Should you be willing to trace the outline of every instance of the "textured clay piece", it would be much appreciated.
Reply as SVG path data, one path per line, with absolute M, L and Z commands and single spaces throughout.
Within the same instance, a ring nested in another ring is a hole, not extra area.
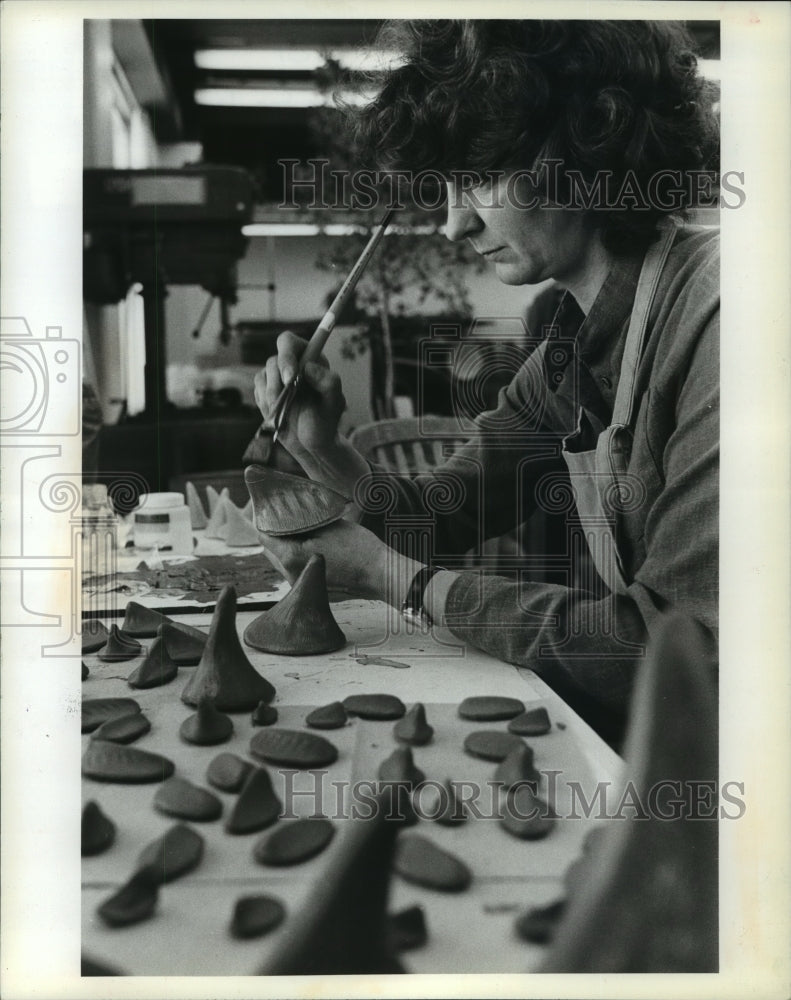
M 175 769 L 173 762 L 158 754 L 103 740 L 92 739 L 83 755 L 81 768 L 83 776 L 100 781 L 128 784 L 156 782 L 164 780 L 172 775 Z
M 542 907 L 533 907 L 522 914 L 515 922 L 515 929 L 519 937 L 532 943 L 539 944 L 545 944 L 551 941 L 556 928 L 566 909 L 566 899 L 560 899 Z
M 208 635 L 187 625 L 169 622 L 162 625 L 158 633 L 163 641 L 169 657 L 177 666 L 193 666 L 199 663 L 206 646 Z
M 325 486 L 300 476 L 296 476 L 268 467 L 250 465 L 245 470 L 245 479 L 253 504 L 255 525 L 259 531 L 275 536 L 293 535 L 308 532 L 327 525 L 341 518 L 349 508 L 351 500 Z
M 448 779 L 443 783 L 444 795 L 435 789 L 436 798 L 422 810 L 426 817 L 444 826 L 452 826 L 461 824 L 467 820 L 468 814 L 463 801 L 459 799 L 457 787 L 455 783 Z
M 414 905 L 391 915 L 388 919 L 388 932 L 391 938 L 392 946 L 395 951 L 404 951 L 422 947 L 427 943 L 428 934 L 423 907 L 419 905 Z
M 226 522 L 223 526 L 226 544 L 230 547 L 241 547 L 261 545 L 261 540 L 253 523 L 244 516 L 243 512 L 229 500 L 225 503 L 226 511 Z
M 82 664 L 81 677 L 82 681 L 86 680 L 90 672 L 87 666 L 83 660 Z
M 511 834 L 521 839 L 540 839 L 548 835 L 555 823 L 556 818 L 548 805 L 527 784 L 516 786 L 507 795 L 503 812 L 502 825 Z
M 221 753 L 211 761 L 207 770 L 206 776 L 209 783 L 219 790 L 231 793 L 236 793 L 242 788 L 253 766 L 250 762 L 244 760 L 233 754 L 227 753 Z
M 220 495 L 214 487 L 210 485 L 206 485 L 206 495 L 208 506 L 208 514 L 209 518 L 213 515 L 220 503 Z
M 226 832 L 233 834 L 246 834 L 261 831 L 276 821 L 282 810 L 282 805 L 273 788 L 269 773 L 263 768 L 254 768 L 246 780 L 225 826 Z
M 281 902 L 274 897 L 263 895 L 240 897 L 235 905 L 230 927 L 231 935 L 237 939 L 248 939 L 260 937 L 275 929 L 283 920 L 285 916 L 285 908 Z
M 342 703 L 337 701 L 315 709 L 308 714 L 305 719 L 305 723 L 312 728 L 327 730 L 337 729 L 345 726 L 348 720 L 348 717 Z
M 547 711 L 544 705 L 528 710 L 510 721 L 508 727 L 509 732 L 522 736 L 537 736 L 547 734 L 551 729 L 551 723 Z
M 425 779 L 425 774 L 414 764 L 411 748 L 407 747 L 403 747 L 395 749 L 392 754 L 382 762 L 379 768 L 378 777 L 379 781 L 405 783 L 413 787 L 422 783 Z
M 158 896 L 158 880 L 151 870 L 144 868 L 134 873 L 125 885 L 98 907 L 97 913 L 108 926 L 113 927 L 129 926 L 149 918 L 155 912 Z
M 230 718 L 223 713 L 219 712 L 210 698 L 203 698 L 199 703 L 197 711 L 182 722 L 179 731 L 180 736 L 184 741 L 195 745 L 206 746 L 218 744 L 229 740 L 233 732 L 233 724 Z
M 458 892 L 467 888 L 471 881 L 471 871 L 460 859 L 440 848 L 427 838 L 417 834 L 403 834 L 397 842 L 394 869 L 408 881 L 425 887 L 447 892 Z
M 212 698 L 217 709 L 230 712 L 252 711 L 260 701 L 271 702 L 275 694 L 275 688 L 255 670 L 243 650 L 235 627 L 236 607 L 236 590 L 231 586 L 226 586 L 218 599 L 204 653 L 195 673 L 182 692 L 182 701 L 195 707 L 204 696 Z
M 152 638 L 157 635 L 159 627 L 169 620 L 166 616 L 155 610 L 146 607 L 134 601 L 129 601 L 126 606 L 124 620 L 121 628 L 124 634 L 136 638 Z
M 252 755 L 269 763 L 284 765 L 300 768 L 317 768 L 332 764 L 338 757 L 337 748 L 325 738 L 316 734 L 296 730 L 280 729 L 266 729 L 254 735 L 251 740 L 250 751 Z
M 492 761 L 502 761 L 514 750 L 524 745 L 523 741 L 515 735 L 499 731 L 482 730 L 468 734 L 464 742 L 464 749 L 473 756 Z
M 91 733 L 106 721 L 141 711 L 141 706 L 137 701 L 131 698 L 95 698 L 82 701 L 82 722 L 81 727 L 82 733 Z
M 278 710 L 262 701 L 258 705 L 253 712 L 251 720 L 254 726 L 269 726 L 275 724 L 278 719 Z
M 159 884 L 165 884 L 191 871 L 200 863 L 204 848 L 204 840 L 201 835 L 186 824 L 175 824 L 165 834 L 145 847 L 138 857 L 138 869 L 149 871 Z
M 526 710 L 522 701 L 513 698 L 497 696 L 466 697 L 459 706 L 458 713 L 463 718 L 475 721 L 499 721 L 513 718 Z
M 176 677 L 178 670 L 178 665 L 169 657 L 163 638 L 159 635 L 151 645 L 143 662 L 128 675 L 127 682 L 130 687 L 144 689 L 163 685 L 168 683 Z
M 195 530 L 200 530 L 206 527 L 207 519 L 205 508 L 193 483 L 188 481 L 185 488 L 185 496 L 191 519 L 191 528 Z
M 391 720 L 400 719 L 406 712 L 406 707 L 398 697 L 386 694 L 364 694 L 360 695 L 351 695 L 344 699 L 343 706 L 348 714 L 371 720 Z
M 218 819 L 222 812 L 222 803 L 214 794 L 179 777 L 173 777 L 160 786 L 154 797 L 154 807 L 163 814 L 186 820 L 206 822 Z
M 309 655 L 332 652 L 345 646 L 346 638 L 333 617 L 327 593 L 324 556 L 313 554 L 289 592 L 269 610 L 263 612 L 249 624 L 244 633 L 244 639 L 247 644 L 262 651 L 285 655 Z
M 94 856 L 102 853 L 110 847 L 115 840 L 116 827 L 112 820 L 107 817 L 96 802 L 91 800 L 84 807 L 81 820 L 81 856 Z
M 121 744 L 130 744 L 150 731 L 151 724 L 148 718 L 140 711 L 111 719 L 101 725 L 92 735 L 92 739 L 109 741 Z
M 103 662 L 121 662 L 138 656 L 142 651 L 142 646 L 136 639 L 124 636 L 117 625 L 113 625 L 106 643 L 98 655 Z
M 264 865 L 271 866 L 288 866 L 298 864 L 317 856 L 328 846 L 334 835 L 336 829 L 328 819 L 322 817 L 304 818 L 281 824 L 270 834 L 261 839 L 255 846 L 253 852 L 255 860 Z
M 415 746 L 422 746 L 427 744 L 432 740 L 434 729 L 427 723 L 424 705 L 417 702 L 408 713 L 395 724 L 393 734 L 397 740 Z
M 494 773 L 494 780 L 502 783 L 506 791 L 522 782 L 532 782 L 534 788 L 541 777 L 535 768 L 533 749 L 523 743 L 522 746 L 514 748 L 498 765 Z
M 226 510 L 225 501 L 229 496 L 228 488 L 224 488 L 218 497 L 217 501 L 210 514 L 205 530 L 205 537 L 210 538 L 222 538 L 222 534 L 221 530 L 225 523 L 227 515 Z
M 82 622 L 83 626 L 81 642 L 81 653 L 85 655 L 95 652 L 103 647 L 106 643 L 109 637 L 109 633 L 105 625 L 97 619 L 89 619 Z

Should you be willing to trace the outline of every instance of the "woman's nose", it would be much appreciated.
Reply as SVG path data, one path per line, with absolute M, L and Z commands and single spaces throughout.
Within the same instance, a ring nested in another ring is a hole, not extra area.
M 447 203 L 447 219 L 445 233 L 448 240 L 456 242 L 469 237 L 480 231 L 485 224 L 470 203 L 464 192 L 449 184 Z

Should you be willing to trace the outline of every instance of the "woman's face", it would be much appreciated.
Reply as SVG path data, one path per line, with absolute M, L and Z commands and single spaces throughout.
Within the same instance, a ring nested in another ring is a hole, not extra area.
M 448 183 L 448 209 L 446 235 L 451 241 L 468 240 L 476 252 L 493 263 L 500 281 L 510 285 L 534 284 L 552 277 L 561 284 L 574 279 L 584 268 L 595 235 L 581 211 L 548 205 L 544 196 L 537 194 L 524 176 L 509 174 L 488 183 L 462 192 L 458 183 Z M 531 203 L 538 202 L 537 207 L 528 207 Z

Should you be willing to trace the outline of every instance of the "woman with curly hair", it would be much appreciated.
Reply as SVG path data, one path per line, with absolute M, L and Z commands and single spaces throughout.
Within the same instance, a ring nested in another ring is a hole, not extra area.
M 622 732 L 631 686 L 649 637 L 669 608 L 695 619 L 715 654 L 718 558 L 718 360 L 719 276 L 717 231 L 684 224 L 684 211 L 697 203 L 715 164 L 718 136 L 710 98 L 683 27 L 667 21 L 403 21 L 386 28 L 388 48 L 398 43 L 404 61 L 389 72 L 375 100 L 360 112 L 356 127 L 360 146 L 383 170 L 439 171 L 447 185 L 447 238 L 468 241 L 506 284 L 533 284 L 552 278 L 566 290 L 546 338 L 500 394 L 497 407 L 478 416 L 470 442 L 430 476 L 390 479 L 388 517 L 421 514 L 433 520 L 432 552 L 400 551 L 382 513 L 365 507 L 366 488 L 382 477 L 337 431 L 344 400 L 338 378 L 324 365 L 306 366 L 307 389 L 298 397 L 280 440 L 310 477 L 357 499 L 360 513 L 301 540 L 269 539 L 266 545 L 292 578 L 314 550 L 325 554 L 330 584 L 448 626 L 456 636 L 502 659 L 535 670 L 611 742 Z M 567 510 L 569 571 L 560 583 L 537 582 L 464 569 L 459 554 L 522 523 L 536 506 Z M 256 383 L 257 402 L 267 419 L 283 386 L 293 378 L 304 343 L 286 332 Z M 598 572 L 583 578 L 576 568 L 586 544 Z M 443 484 L 455 501 L 432 505 L 436 484 Z

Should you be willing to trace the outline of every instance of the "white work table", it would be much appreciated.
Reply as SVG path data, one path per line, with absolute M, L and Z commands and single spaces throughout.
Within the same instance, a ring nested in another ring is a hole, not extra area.
M 568 795 L 566 780 L 579 781 L 589 800 L 596 782 L 618 780 L 621 761 L 534 673 L 508 665 L 464 646 L 447 633 L 405 635 L 403 625 L 384 604 L 349 600 L 332 607 L 349 643 L 344 649 L 328 655 L 285 657 L 260 653 L 245 647 L 252 664 L 275 685 L 279 726 L 303 728 L 308 709 L 361 692 L 397 694 L 408 706 L 421 700 L 436 731 L 431 745 L 414 749 L 415 760 L 428 778 L 476 781 L 485 786 L 497 765 L 471 757 L 461 749 L 466 734 L 477 729 L 506 729 L 507 722 L 475 723 L 457 717 L 457 704 L 466 696 L 497 694 L 545 704 L 553 725 L 550 733 L 529 739 L 539 771 L 558 770 L 557 803 L 561 808 Z M 253 859 L 252 846 L 262 834 L 230 836 L 222 825 L 236 797 L 220 792 L 225 814 L 218 822 L 191 824 L 206 839 L 203 861 L 193 872 L 161 887 L 157 912 L 151 920 L 126 928 L 110 929 L 96 915 L 96 907 L 132 874 L 139 851 L 178 821 L 154 811 L 152 801 L 158 785 L 115 785 L 83 779 L 83 800 L 95 799 L 118 826 L 116 841 L 104 855 L 83 859 L 83 953 L 131 975 L 255 975 L 289 922 L 260 940 L 234 941 L 228 929 L 235 899 L 245 894 L 268 893 L 280 898 L 290 915 L 310 903 L 312 889 L 332 860 L 344 819 L 338 818 L 339 833 L 323 854 L 295 868 L 264 868 Z M 393 874 L 389 911 L 420 903 L 426 910 L 429 943 L 400 957 L 411 972 L 527 972 L 539 962 L 543 948 L 523 942 L 514 932 L 514 921 L 528 906 L 546 904 L 562 894 L 562 876 L 596 820 L 563 819 L 544 841 L 521 841 L 501 829 L 499 821 L 483 818 L 452 829 L 423 819 L 415 829 L 464 860 L 474 873 L 471 887 L 461 894 L 446 894 L 413 885 Z M 248 759 L 250 738 L 256 731 L 249 713 L 233 714 L 234 734 L 229 742 L 211 748 L 188 745 L 177 735 L 180 722 L 194 711 L 180 701 L 181 690 L 195 668 L 184 668 L 170 685 L 146 690 L 132 690 L 124 680 L 141 659 L 105 664 L 94 654 L 84 657 L 91 673 L 83 684 L 83 698 L 125 696 L 135 697 L 152 723 L 151 731 L 133 745 L 164 754 L 176 764 L 176 774 L 206 787 L 206 766 L 220 752 L 231 752 Z M 397 747 L 391 723 L 354 719 L 342 729 L 322 733 L 339 748 L 339 761 L 327 768 L 325 780 L 375 779 L 379 763 Z M 406 669 L 357 662 L 356 655 L 392 658 L 410 665 Z M 315 813 L 316 796 L 304 795 L 293 800 L 296 815 Z M 210 615 L 184 615 L 181 620 L 208 628 Z M 257 612 L 240 610 L 236 624 L 240 633 Z M 334 797 L 319 803 L 330 819 L 337 813 Z M 386 636 L 387 621 L 399 623 L 402 634 Z M 294 779 L 296 787 L 310 791 L 316 784 L 300 785 L 307 772 Z M 268 765 L 276 790 L 282 775 Z

